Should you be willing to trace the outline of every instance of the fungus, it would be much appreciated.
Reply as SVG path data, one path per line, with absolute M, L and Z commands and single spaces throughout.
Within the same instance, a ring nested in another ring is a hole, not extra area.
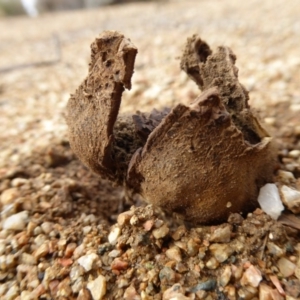
M 187 221 L 197 224 L 211 224 L 224 222 L 231 213 L 249 212 L 258 206 L 257 198 L 260 188 L 266 183 L 272 182 L 276 158 L 272 139 L 260 123 L 248 104 L 249 97 L 247 90 L 238 82 L 238 70 L 235 64 L 236 56 L 228 47 L 220 46 L 214 54 L 208 44 L 195 35 L 188 39 L 181 61 L 181 67 L 203 92 L 189 105 L 179 104 L 172 109 L 154 110 L 150 113 L 138 113 L 131 115 L 118 115 L 122 94 L 125 88 L 130 89 L 137 48 L 120 33 L 113 31 L 105 31 L 91 45 L 91 60 L 88 76 L 69 99 L 66 118 L 69 130 L 70 145 L 81 161 L 96 173 L 118 184 L 123 184 L 135 193 L 139 193 L 145 200 L 170 212 L 179 214 Z

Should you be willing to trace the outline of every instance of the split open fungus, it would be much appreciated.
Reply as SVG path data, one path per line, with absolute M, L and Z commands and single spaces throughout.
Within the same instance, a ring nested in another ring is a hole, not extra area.
M 67 120 L 70 144 L 74 152 L 85 165 L 98 174 L 139 194 L 148 202 L 180 215 L 187 221 L 197 224 L 213 224 L 225 221 L 231 213 L 249 212 L 258 206 L 257 198 L 260 187 L 273 180 L 273 173 L 276 162 L 276 153 L 272 139 L 260 123 L 248 104 L 249 96 L 245 88 L 238 80 L 238 70 L 235 65 L 236 57 L 229 47 L 220 46 L 214 53 L 205 41 L 196 35 L 188 39 L 181 60 L 181 67 L 198 86 L 202 92 L 189 106 L 179 104 L 172 109 L 154 110 L 149 113 L 139 113 L 118 116 L 123 90 L 131 88 L 131 82 L 137 50 L 131 41 L 116 31 L 105 31 L 91 44 L 91 59 L 88 76 L 70 98 L 67 107 Z

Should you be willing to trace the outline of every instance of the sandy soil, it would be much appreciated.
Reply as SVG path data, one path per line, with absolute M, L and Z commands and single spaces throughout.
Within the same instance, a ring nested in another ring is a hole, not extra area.
M 118 30 L 130 38 L 139 50 L 137 58 L 132 90 L 124 94 L 121 110 L 125 112 L 170 106 L 180 102 L 188 103 L 199 94 L 198 87 L 179 69 L 179 59 L 187 37 L 197 32 L 214 48 L 220 45 L 230 46 L 237 56 L 240 80 L 250 92 L 250 104 L 258 110 L 278 144 L 278 169 L 285 172 L 278 181 L 300 190 L 300 86 L 300 58 L 299 54 L 300 26 L 300 5 L 297 0 L 292 0 L 287 3 L 280 1 L 192 1 L 163 1 L 106 7 L 95 10 L 48 14 L 34 19 L 22 18 L 0 19 L 0 110 L 0 190 L 1 194 L 0 253 L 0 299 L 172 299 L 285 299 L 300 299 L 299 235 L 295 218 L 291 227 L 273 221 L 259 210 L 244 219 L 236 216 L 228 223 L 215 227 L 186 228 L 153 208 L 134 208 L 118 217 L 120 200 L 124 197 L 124 192 L 93 174 L 76 159 L 69 147 L 64 113 L 68 99 L 87 74 L 91 43 L 102 30 Z M 216 254 L 225 252 L 225 261 Z

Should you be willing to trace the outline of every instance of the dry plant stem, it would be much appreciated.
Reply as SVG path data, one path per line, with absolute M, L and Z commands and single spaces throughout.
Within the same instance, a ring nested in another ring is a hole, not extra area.
M 135 192 L 141 194 L 147 202 L 160 206 L 165 209 L 182 215 L 185 220 L 200 224 L 219 223 L 226 220 L 231 212 L 247 212 L 256 207 L 259 188 L 264 184 L 272 181 L 275 162 L 275 154 L 272 140 L 252 112 L 248 104 L 248 93 L 238 81 L 238 71 L 234 64 L 236 57 L 228 47 L 219 47 L 215 55 L 210 49 L 197 35 L 188 40 L 180 65 L 204 92 L 189 106 L 179 104 L 172 110 L 166 109 L 161 112 L 154 110 L 149 114 L 139 112 L 132 116 L 117 116 L 122 94 L 124 87 L 129 88 L 136 52 L 136 48 L 118 32 L 104 32 L 92 45 L 92 59 L 88 77 L 71 98 L 69 102 L 67 119 L 71 146 L 80 159 L 95 172 L 120 184 L 124 183 Z

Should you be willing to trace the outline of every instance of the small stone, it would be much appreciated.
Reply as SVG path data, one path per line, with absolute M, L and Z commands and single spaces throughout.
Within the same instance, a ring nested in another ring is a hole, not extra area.
M 123 297 L 124 300 L 141 300 L 141 299 L 140 295 L 139 295 L 133 285 L 129 286 L 125 291 Z
M 300 191 L 287 187 L 289 186 L 283 185 L 280 190 L 281 191 L 282 199 L 283 203 L 287 206 L 287 208 L 295 214 L 299 214 L 300 212 Z
M 251 285 L 249 286 L 257 288 L 259 284 L 262 279 L 262 276 L 260 270 L 258 270 L 255 266 L 251 265 L 250 265 L 244 273 L 241 279 L 241 284 L 244 286 Z
M 134 215 L 130 218 L 129 223 L 133 226 L 134 226 L 138 224 L 139 222 L 139 218 L 135 215 Z
M 4 299 L 15 299 L 20 295 L 19 286 L 18 288 L 17 284 L 13 284 L 8 290 L 6 294 Z
M 277 173 L 277 175 L 278 181 L 286 185 L 288 185 L 294 183 L 295 183 L 296 180 L 292 172 L 280 170 Z
M 11 185 L 14 187 L 19 187 L 24 185 L 28 183 L 29 181 L 28 179 L 22 178 L 15 178 L 11 181 Z
M 228 219 L 228 223 L 230 224 L 237 225 L 242 224 L 243 220 L 244 220 L 242 216 L 240 214 L 236 213 L 232 213 L 232 215 L 231 213 Z
M 68 243 L 65 251 L 65 255 L 66 257 L 70 257 L 72 256 L 74 252 L 77 247 L 77 244 L 75 243 L 69 243 L 69 245 Z
M 75 250 L 74 249 L 73 257 L 76 259 L 80 257 L 81 257 L 84 252 L 85 247 L 84 244 L 79 245 Z
M 206 267 L 209 269 L 214 270 L 219 266 L 219 262 L 216 260 L 217 259 L 213 257 L 211 258 L 206 262 Z
M 6 205 L 14 203 L 17 198 L 20 197 L 20 193 L 18 189 L 16 188 L 11 188 L 3 191 L 0 198 L 1 203 L 3 206 Z
M 284 277 L 288 277 L 294 274 L 296 267 L 296 265 L 286 258 L 284 257 L 283 257 L 278 260 L 277 265 L 280 271 L 283 276 Z
M 220 227 L 216 229 L 213 233 L 210 238 L 210 241 L 220 243 L 226 243 L 230 242 L 231 236 L 232 228 L 230 225 L 226 225 L 226 226 L 220 228 Z
M 191 257 L 196 256 L 194 255 L 198 254 L 199 250 L 199 245 L 194 239 L 190 239 L 187 244 L 187 254 Z
M 200 290 L 208 291 L 212 291 L 216 289 L 217 283 L 215 279 L 209 279 L 211 280 L 204 281 L 199 283 L 195 286 L 191 288 L 190 287 L 190 292 L 195 293 Z
M 150 231 L 153 227 L 154 223 L 154 220 L 147 220 L 143 225 L 143 226 L 146 231 Z
M 228 259 L 229 257 L 234 251 L 229 245 L 225 244 L 215 244 L 217 243 L 210 245 L 210 247 L 209 248 L 214 257 L 216 258 L 218 262 L 222 263 Z
M 22 253 L 21 258 L 21 260 L 20 260 L 22 264 L 29 265 L 36 265 L 37 263 L 37 261 L 35 257 L 34 256 L 27 253 Z
M 177 262 L 181 262 L 182 260 L 180 249 L 177 247 L 173 247 L 169 249 L 165 253 L 167 257 L 171 260 L 173 260 Z
M 111 251 L 108 253 L 108 256 L 114 258 L 119 257 L 122 253 L 122 251 L 120 250 L 115 249 Z
M 264 185 L 260 190 L 258 198 L 258 201 L 263 211 L 270 216 L 276 221 L 281 214 L 281 213 L 284 209 L 284 207 L 281 201 L 278 189 L 276 185 L 274 184 L 269 184 L 271 183 Z
M 108 240 L 110 244 L 115 245 L 117 243 L 118 237 L 119 237 L 121 233 L 121 229 L 119 227 L 115 226 L 115 228 L 114 226 L 108 236 Z
M 41 228 L 44 233 L 47 234 L 48 234 L 53 230 L 54 224 L 50 222 L 45 222 L 41 224 Z
M 89 272 L 93 267 L 96 261 L 100 260 L 99 259 L 98 255 L 94 253 L 92 253 L 83 256 L 78 259 L 78 263 L 84 268 L 86 272 Z
M 300 158 L 300 150 L 294 149 L 295 150 L 291 150 L 288 154 L 289 157 L 297 159 L 299 156 Z
M 186 232 L 187 231 L 185 226 L 181 225 L 183 226 L 179 226 L 176 230 L 172 235 L 172 238 L 176 241 L 180 239 L 181 239 L 181 238 Z
M 271 294 L 272 288 L 267 285 L 263 283 L 259 285 L 259 300 L 272 300 Z
M 166 290 L 163 294 L 163 300 L 190 300 L 190 298 L 185 296 L 185 291 L 179 283 L 176 283 L 170 288 Z
M 153 236 L 157 239 L 163 238 L 168 235 L 169 231 L 169 227 L 165 224 L 163 225 L 159 228 L 153 230 L 152 232 Z
M 74 282 L 84 274 L 84 270 L 81 266 L 75 265 L 71 268 L 69 275 L 70 278 L 72 282 Z
M 3 223 L 3 229 L 18 231 L 24 230 L 26 227 L 28 221 L 28 217 L 29 217 L 28 211 L 22 211 L 22 212 L 9 216 Z
M 176 273 L 169 267 L 165 267 L 161 269 L 159 273 L 159 278 L 162 284 L 165 285 L 171 285 L 175 283 L 176 279 Z
M 106 280 L 104 276 L 103 275 L 99 275 L 96 279 L 92 281 L 87 284 L 87 288 L 91 293 L 93 300 L 99 300 L 103 299 L 103 298 L 106 293 Z
M 220 285 L 224 287 L 227 286 L 231 278 L 232 273 L 231 268 L 231 267 L 227 265 L 224 269 L 222 273 L 221 272 L 220 281 Z
M 86 235 L 91 232 L 92 228 L 91 226 L 84 226 L 82 229 L 83 234 Z
M 285 249 L 280 248 L 280 247 L 275 244 L 271 242 L 269 242 L 268 241 L 267 246 L 269 253 L 276 257 L 281 257 L 285 255 Z
M 86 289 L 81 289 L 78 295 L 77 300 L 92 300 L 92 298 L 90 292 Z
M 130 219 L 133 215 L 133 212 L 131 211 L 128 211 L 124 212 L 118 215 L 117 220 L 119 226 L 122 227 L 127 223 L 128 224 Z
M 115 258 L 117 259 L 114 259 L 111 265 L 111 269 L 113 270 L 122 271 L 120 270 L 125 270 L 127 269 L 129 265 L 127 261 L 124 261 L 119 258 Z

